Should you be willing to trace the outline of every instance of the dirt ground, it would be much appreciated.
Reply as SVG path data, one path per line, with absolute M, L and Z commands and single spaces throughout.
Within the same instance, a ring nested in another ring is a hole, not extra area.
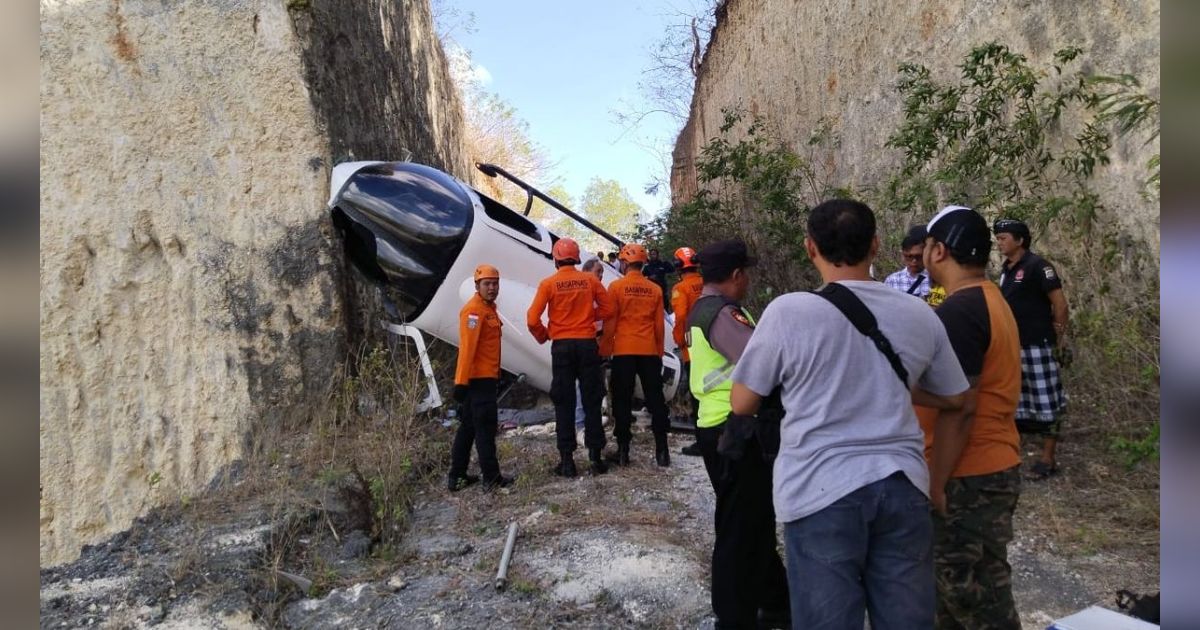
M 672 466 L 663 470 L 653 464 L 648 432 L 635 435 L 632 466 L 597 477 L 587 476 L 583 449 L 576 453 L 582 476 L 568 481 L 549 474 L 556 456 L 550 425 L 507 432 L 500 440 L 501 467 L 520 476 L 514 488 L 487 494 L 475 486 L 451 495 L 437 476 L 418 492 L 402 550 L 388 557 L 370 556 L 370 541 L 342 533 L 331 536 L 317 512 L 300 519 L 274 517 L 262 497 L 248 497 L 219 513 L 184 505 L 157 511 L 106 543 L 88 548 L 77 562 L 41 571 L 42 627 L 179 628 L 597 627 L 712 628 L 708 590 L 708 559 L 712 541 L 712 495 L 700 459 L 677 454 L 690 436 L 672 435 Z M 1158 526 L 1149 529 L 1148 508 L 1157 520 L 1157 492 L 1130 508 L 1130 498 L 1105 487 L 1105 476 L 1114 475 L 1066 439 L 1062 447 L 1063 472 L 1043 483 L 1026 483 L 1016 519 L 1017 536 L 1010 548 L 1017 601 L 1025 628 L 1045 628 L 1051 621 L 1092 604 L 1113 607 L 1113 592 L 1122 588 L 1143 592 L 1158 590 Z M 276 572 L 294 570 L 274 549 L 286 528 L 296 545 L 330 545 L 329 562 L 310 574 L 291 577 Z M 494 580 L 509 523 L 516 521 L 519 531 L 506 589 L 497 590 Z M 1126 514 L 1120 540 L 1104 539 L 1101 533 L 1114 515 L 1081 514 L 1080 504 Z

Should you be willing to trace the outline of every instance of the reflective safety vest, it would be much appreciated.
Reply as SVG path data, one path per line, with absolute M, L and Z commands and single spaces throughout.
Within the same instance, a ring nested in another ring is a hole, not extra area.
M 691 361 L 689 384 L 692 393 L 699 403 L 697 426 L 703 428 L 715 427 L 724 423 L 731 410 L 730 394 L 732 387 L 731 376 L 735 366 L 711 346 L 708 335 L 713 322 L 727 304 L 736 308 L 753 324 L 754 320 L 746 310 L 723 296 L 703 296 L 693 305 L 688 318 L 688 344 Z

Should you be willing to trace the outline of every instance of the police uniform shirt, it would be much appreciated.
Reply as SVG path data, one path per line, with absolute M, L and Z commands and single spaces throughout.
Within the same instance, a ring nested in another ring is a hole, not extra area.
M 741 356 L 754 330 L 753 324 L 737 306 L 728 303 L 721 310 L 713 321 L 708 333 L 708 340 L 713 349 L 719 353 L 732 363 L 737 363 Z M 699 297 L 720 296 L 720 292 L 713 288 L 705 286 Z
M 1019 328 L 1021 346 L 1048 344 L 1052 345 L 1057 341 L 1053 325 L 1053 314 L 1049 294 L 1053 291 L 1062 287 L 1061 281 L 1053 265 L 1031 251 L 1027 251 L 1014 265 L 1005 260 L 999 282 L 1001 291 L 1009 305 Z

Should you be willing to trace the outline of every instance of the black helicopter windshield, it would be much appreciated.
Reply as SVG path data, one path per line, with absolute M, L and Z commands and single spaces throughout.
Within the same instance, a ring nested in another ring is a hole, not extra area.
M 442 171 L 416 163 L 398 162 L 367 166 L 352 175 L 335 198 L 332 211 L 333 222 L 342 234 L 347 256 L 357 268 L 370 278 L 386 285 L 391 295 L 397 299 L 401 320 L 410 321 L 420 315 L 441 285 L 465 243 L 472 227 L 474 212 L 471 200 L 459 182 Z

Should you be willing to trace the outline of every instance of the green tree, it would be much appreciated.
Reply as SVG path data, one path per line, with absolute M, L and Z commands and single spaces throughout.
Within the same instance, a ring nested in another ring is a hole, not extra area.
M 561 237 L 570 237 L 578 240 L 582 237 L 584 230 L 572 219 L 539 199 L 535 198 L 530 211 L 529 218 L 545 227 L 551 232 Z M 573 199 L 562 184 L 558 183 L 545 190 L 546 194 L 568 208 L 574 210 L 574 204 Z M 519 205 L 513 206 L 515 210 L 522 211 L 524 206 L 524 200 Z
M 619 238 L 635 233 L 641 208 L 617 181 L 593 177 L 582 195 L 577 212 L 599 227 Z M 615 246 L 609 241 L 581 227 L 582 235 L 581 246 L 587 251 L 611 251 Z

